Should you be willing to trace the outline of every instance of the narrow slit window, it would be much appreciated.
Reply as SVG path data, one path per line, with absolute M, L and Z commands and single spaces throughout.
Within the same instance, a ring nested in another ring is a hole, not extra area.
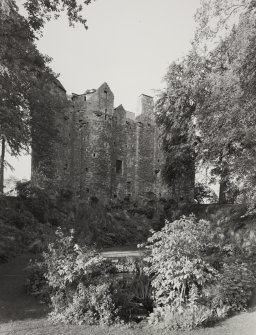
M 116 160 L 116 172 L 117 174 L 121 174 L 122 172 L 122 161 L 120 160 Z
M 127 184 L 127 192 L 130 193 L 131 191 L 131 181 L 128 181 Z

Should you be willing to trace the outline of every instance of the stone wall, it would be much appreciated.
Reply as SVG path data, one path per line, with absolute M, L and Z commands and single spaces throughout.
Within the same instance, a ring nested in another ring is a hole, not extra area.
M 56 126 L 62 141 L 54 146 L 55 159 L 51 159 L 53 165 L 56 172 L 55 177 L 63 187 L 70 189 L 75 197 L 83 200 L 98 199 L 105 203 L 111 200 L 129 201 L 141 203 L 158 199 L 162 197 L 169 198 L 173 192 L 166 186 L 161 177 L 161 170 L 164 159 L 159 140 L 159 130 L 156 125 L 154 117 L 154 105 L 153 98 L 142 94 L 139 98 L 136 118 L 134 113 L 126 111 L 122 105 L 114 109 L 114 96 L 107 83 L 103 83 L 97 90 L 88 90 L 83 94 L 79 95 L 73 94 L 69 102 L 68 108 L 64 109 L 61 113 L 56 113 Z M 175 195 L 179 200 L 189 202 L 193 200 L 193 192 L 194 178 L 190 171 L 188 177 L 178 183 Z
M 35 180 L 39 174 L 50 180 L 56 185 L 59 183 L 63 185 L 65 173 L 65 167 L 69 159 L 68 152 L 70 147 L 69 138 L 69 125 L 66 121 L 69 117 L 70 110 L 65 90 L 58 80 L 54 79 L 46 83 L 44 89 L 48 92 L 44 103 L 39 102 L 32 106 L 31 118 L 32 154 L 32 174 L 31 178 Z

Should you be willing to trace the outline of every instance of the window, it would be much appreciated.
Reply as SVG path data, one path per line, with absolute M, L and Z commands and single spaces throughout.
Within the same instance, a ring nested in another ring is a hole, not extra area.
M 107 100 L 107 90 L 104 90 L 105 97 Z
M 116 160 L 116 173 L 118 174 L 122 173 L 122 161 L 120 160 Z
M 130 193 L 131 191 L 131 181 L 128 181 L 127 184 L 127 193 Z

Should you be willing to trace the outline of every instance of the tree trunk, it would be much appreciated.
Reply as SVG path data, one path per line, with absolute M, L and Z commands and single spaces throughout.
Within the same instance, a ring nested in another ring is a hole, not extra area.
M 228 202 L 227 195 L 226 193 L 228 189 L 229 182 L 229 178 L 228 167 L 225 167 L 222 169 L 220 181 L 219 196 L 219 204 L 227 204 Z
M 0 170 L 0 194 L 4 194 L 4 169 L 5 153 L 5 146 L 6 142 L 5 137 L 2 137 L 1 142 L 1 147 Z
M 227 185 L 225 184 L 227 184 L 226 181 L 220 181 L 219 196 L 219 204 L 225 204 L 227 203 L 226 194 Z

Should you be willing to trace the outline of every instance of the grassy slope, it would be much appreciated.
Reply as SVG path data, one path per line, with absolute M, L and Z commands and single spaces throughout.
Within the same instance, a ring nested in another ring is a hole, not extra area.
M 40 335 L 65 335 L 98 335 L 102 334 L 107 335 L 163 335 L 168 334 L 173 335 L 177 334 L 184 335 L 249 335 L 256 335 L 256 310 L 247 313 L 243 313 L 227 320 L 213 328 L 202 329 L 190 332 L 172 332 L 158 329 L 147 326 L 137 326 L 133 327 L 129 326 L 112 327 L 80 326 L 52 325 L 46 318 L 47 308 L 38 302 L 32 297 L 25 295 L 24 288 L 24 284 L 26 276 L 25 269 L 28 258 L 27 256 L 21 256 L 14 260 L 10 263 L 0 266 L 0 335 Z

